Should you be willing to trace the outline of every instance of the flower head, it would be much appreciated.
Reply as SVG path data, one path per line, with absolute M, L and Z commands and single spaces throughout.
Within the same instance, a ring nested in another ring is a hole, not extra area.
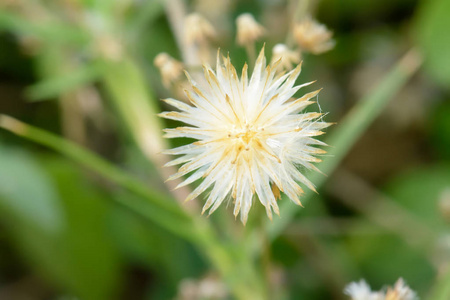
M 394 287 L 389 287 L 387 290 L 385 300 L 412 300 L 417 299 L 416 293 L 407 286 L 405 282 L 402 278 L 399 278 L 395 284 Z
M 253 73 L 249 80 L 247 64 L 239 77 L 229 58 L 218 57 L 216 71 L 204 65 L 204 74 L 207 84 L 203 88 L 193 81 L 187 73 L 192 89 L 185 91 L 192 105 L 173 99 L 164 100 L 182 112 L 164 112 L 159 116 L 183 122 L 191 126 L 166 129 L 166 137 L 171 138 L 187 137 L 198 140 L 190 144 L 165 151 L 166 154 L 183 155 L 167 165 L 183 164 L 177 173 L 168 179 L 174 179 L 192 173 L 180 186 L 186 185 L 203 177 L 202 181 L 186 200 L 194 199 L 209 188 L 210 191 L 202 212 L 210 208 L 212 214 L 230 194 L 234 202 L 234 215 L 241 214 L 241 221 L 245 223 L 255 195 L 265 207 L 268 216 L 272 219 L 272 211 L 279 214 L 276 196 L 280 191 L 285 193 L 291 200 L 300 205 L 299 196 L 304 192 L 298 182 L 314 190 L 314 186 L 298 168 L 318 170 L 312 163 L 321 161 L 313 155 L 326 153 L 314 146 L 325 144 L 313 138 L 324 133 L 320 130 L 330 125 L 320 120 L 321 113 L 300 113 L 320 91 L 315 91 L 298 98 L 292 98 L 299 89 L 311 83 L 295 86 L 295 81 L 302 70 L 300 65 L 290 72 L 283 75 L 275 72 L 278 62 L 267 66 L 263 49 L 257 60 Z
M 281 59 L 281 66 L 287 70 L 291 70 L 293 66 L 293 64 L 298 64 L 300 61 L 300 52 L 292 50 L 291 50 L 284 44 L 277 44 L 273 47 L 272 52 L 272 63 L 273 63 Z
M 182 75 L 184 67 L 182 63 L 178 61 L 166 53 L 163 52 L 157 55 L 154 60 L 154 65 L 159 68 L 161 76 L 163 81 L 163 85 L 167 88 Z
M 265 34 L 265 30 L 263 26 L 258 23 L 251 14 L 247 13 L 243 13 L 236 19 L 237 31 L 237 43 L 242 46 L 244 46 L 248 44 L 253 43 Z
M 353 282 L 347 285 L 344 291 L 345 294 L 349 296 L 351 300 L 384 300 L 384 293 L 382 292 L 373 292 L 370 287 L 366 282 L 365 280 L 361 280 L 358 282 Z
M 216 37 L 216 32 L 214 28 L 208 20 L 201 15 L 197 13 L 192 13 L 185 18 L 185 37 L 188 44 L 193 44 L 197 43 L 199 44 L 204 43 Z
M 369 285 L 363 279 L 358 282 L 353 282 L 346 286 L 344 293 L 349 296 L 351 300 L 413 300 L 417 299 L 416 293 L 407 286 L 402 278 L 399 278 L 393 287 L 388 287 L 386 292 L 385 290 L 377 291 L 372 291 Z
M 334 47 L 335 43 L 332 37 L 333 33 L 327 29 L 325 25 L 321 24 L 314 20 L 307 18 L 306 20 L 300 23 L 296 24 L 293 31 L 295 39 L 300 47 L 304 50 L 310 52 L 314 54 L 320 54 L 332 49 Z

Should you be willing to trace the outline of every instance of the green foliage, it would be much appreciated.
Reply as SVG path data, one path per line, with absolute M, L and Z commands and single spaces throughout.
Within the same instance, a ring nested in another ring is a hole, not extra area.
M 449 187 L 450 179 L 450 165 L 443 163 L 442 164 L 430 167 L 422 168 L 414 170 L 410 170 L 404 174 L 400 174 L 395 178 L 391 179 L 387 188 L 388 193 L 392 198 L 415 216 L 420 219 L 423 223 L 437 231 L 448 230 L 449 228 L 439 208 L 439 200 L 442 193 L 445 189 Z
M 430 138 L 433 143 L 435 151 L 439 156 L 446 160 L 450 160 L 450 117 L 449 119 L 450 111 L 450 101 L 446 100 L 448 101 L 441 103 L 434 108 L 433 112 L 430 117 L 429 126 L 429 132 Z
M 417 36 L 417 42 L 424 55 L 426 68 L 429 73 L 439 83 L 444 87 L 448 87 L 450 83 L 450 56 L 447 54 L 450 53 L 450 40 L 448 37 L 448 29 L 450 26 L 450 20 L 448 17 L 448 13 L 450 10 L 450 1 L 444 0 L 431 0 L 427 1 L 423 1 L 422 6 L 418 13 L 417 28 L 413 35 Z
M 55 283 L 79 295 L 85 299 L 111 299 L 117 290 L 119 281 L 119 267 L 120 261 L 104 226 L 109 207 L 102 194 L 97 191 L 86 180 L 83 175 L 70 164 L 60 160 L 46 159 L 41 162 L 33 155 L 24 151 L 2 146 L 0 152 L 0 160 L 3 165 L 0 182 L 1 218 L 12 230 L 12 236 L 21 252 L 39 272 Z
M 87 180 L 86 173 L 82 172 L 72 164 L 64 160 L 52 157 L 43 160 L 43 164 L 51 175 L 58 189 L 60 202 L 64 207 L 64 217 L 67 225 L 64 232 L 58 239 L 58 252 L 62 254 L 60 263 L 53 262 L 52 265 L 59 265 L 64 271 L 62 279 L 75 293 L 79 293 L 83 299 L 114 299 L 120 289 L 120 267 L 121 263 L 117 250 L 112 242 L 112 237 L 106 222 L 111 211 L 111 205 L 108 200 L 108 196 L 101 192 Z
M 23 150 L 19 149 L 10 148 L 0 144 L 0 176 L 0 196 L 2 200 L 2 207 L 11 214 L 48 234 L 56 234 L 62 231 L 65 224 L 61 214 L 61 205 L 58 200 L 57 192 L 54 188 L 52 180 L 29 153 Z

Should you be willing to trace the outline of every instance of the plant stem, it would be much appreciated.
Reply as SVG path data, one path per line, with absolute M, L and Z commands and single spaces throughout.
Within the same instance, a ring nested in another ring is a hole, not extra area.
M 294 27 L 296 23 L 304 18 L 308 15 L 310 0 L 292 0 L 294 1 L 290 1 L 291 6 L 294 12 L 292 15 L 290 24 L 291 28 L 288 32 L 286 39 L 286 45 L 290 48 L 293 46 L 294 42 L 294 38 L 292 32 L 293 32 L 292 28 Z
M 165 6 L 166 14 L 177 44 L 181 54 L 184 64 L 194 66 L 202 64 L 199 58 L 198 50 L 194 44 L 188 44 L 185 38 L 184 27 L 184 22 L 187 11 L 186 5 L 184 0 L 165 0 Z

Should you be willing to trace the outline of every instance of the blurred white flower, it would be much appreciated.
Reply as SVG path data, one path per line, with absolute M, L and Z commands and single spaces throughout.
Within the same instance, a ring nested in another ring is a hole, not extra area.
M 388 287 L 386 292 L 382 291 L 372 291 L 368 284 L 363 280 L 358 281 L 360 282 L 353 282 L 346 286 L 344 293 L 349 296 L 351 300 L 416 300 L 417 298 L 416 293 L 407 286 L 402 278 L 399 278 L 393 287 Z
M 346 286 L 344 293 L 349 296 L 351 300 L 384 300 L 384 294 L 379 292 L 372 292 L 370 286 L 364 281 L 366 280 L 361 280 L 358 282 L 353 282 Z
M 188 300 L 211 299 L 217 300 L 224 299 L 228 299 L 229 293 L 227 288 L 223 281 L 221 281 L 219 277 L 213 274 L 209 274 L 201 279 L 197 280 L 188 278 L 181 281 L 178 290 L 178 294 L 175 300 Z
M 174 99 L 164 100 L 182 112 L 163 112 L 160 116 L 170 119 L 181 121 L 192 126 L 165 129 L 167 139 L 184 137 L 197 139 L 199 141 L 164 152 L 168 154 L 183 155 L 167 165 L 185 164 L 169 180 L 192 173 L 180 186 L 186 185 L 202 178 L 203 182 L 185 199 L 192 200 L 210 188 L 209 196 L 203 208 L 203 212 L 210 208 L 210 214 L 230 195 L 234 200 L 234 215 L 241 214 L 241 221 L 245 224 L 255 194 L 265 207 L 268 216 L 272 219 L 272 210 L 279 215 L 279 210 L 275 195 L 278 190 L 285 193 L 291 200 L 300 205 L 299 197 L 303 192 L 299 182 L 314 190 L 314 186 L 297 167 L 302 167 L 319 171 L 312 163 L 322 161 L 313 155 L 326 153 L 314 146 L 326 144 L 313 138 L 324 133 L 320 130 L 331 124 L 320 120 L 321 113 L 299 113 L 314 101 L 308 101 L 315 97 L 319 91 L 309 93 L 299 98 L 291 98 L 299 89 L 311 83 L 295 86 L 295 82 L 301 70 L 300 65 L 290 72 L 284 75 L 275 72 L 277 64 L 267 66 L 263 48 L 258 58 L 254 70 L 249 81 L 245 64 L 240 79 L 229 58 L 222 57 L 223 65 L 218 55 L 216 71 L 207 66 L 203 67 L 207 85 L 201 88 L 187 75 L 193 90 L 185 90 L 186 94 L 193 106 Z
M 395 284 L 393 288 L 389 287 L 386 293 L 385 300 L 412 300 L 417 299 L 416 295 L 417 294 L 413 291 L 407 286 L 402 278 L 399 278 Z

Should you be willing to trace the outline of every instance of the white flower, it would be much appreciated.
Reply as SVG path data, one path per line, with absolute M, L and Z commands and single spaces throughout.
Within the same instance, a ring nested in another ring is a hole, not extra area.
M 393 288 L 388 288 L 386 295 L 385 300 L 412 300 L 417 299 L 416 293 L 408 287 L 402 278 L 399 278 L 395 284 Z
M 234 215 L 241 214 L 241 221 L 245 224 L 255 194 L 265 207 L 268 216 L 272 219 L 272 210 L 279 215 L 279 210 L 274 193 L 283 192 L 294 202 L 301 205 L 298 197 L 304 192 L 298 183 L 302 183 L 314 191 L 314 186 L 298 168 L 318 170 L 312 163 L 322 161 L 312 155 L 326 153 L 314 146 L 325 144 L 312 137 L 323 134 L 320 130 L 330 125 L 318 119 L 323 114 L 314 112 L 306 113 L 299 113 L 307 106 L 314 102 L 309 100 L 317 95 L 319 91 L 309 93 L 299 98 L 291 98 L 299 89 L 312 83 L 294 86 L 301 69 L 300 65 L 285 75 L 275 73 L 278 62 L 267 67 L 263 49 L 258 57 L 254 71 L 249 81 L 245 64 L 240 79 L 229 58 L 222 57 L 223 66 L 218 54 L 216 72 L 208 66 L 204 66 L 205 79 L 208 84 L 204 87 L 200 87 L 187 75 L 193 89 L 184 91 L 192 104 L 192 106 L 177 100 L 167 98 L 165 102 L 179 109 L 182 112 L 163 112 L 160 116 L 186 123 L 191 126 L 165 130 L 167 138 L 189 137 L 199 141 L 164 152 L 168 154 L 183 155 L 167 165 L 185 164 L 169 180 L 192 173 L 180 186 L 184 186 L 202 178 L 203 182 L 188 196 L 186 200 L 194 199 L 209 188 L 210 191 L 202 212 L 210 208 L 210 214 L 230 195 L 234 200 Z
M 345 294 L 349 296 L 351 300 L 384 300 L 384 293 L 380 292 L 372 292 L 370 287 L 366 282 L 366 281 L 362 279 L 358 282 L 353 282 L 347 285 L 344 291 Z
M 346 286 L 344 293 L 349 296 L 351 300 L 414 300 L 418 299 L 415 292 L 413 291 L 407 286 L 402 278 L 399 278 L 393 287 L 388 287 L 386 292 L 383 290 L 377 292 L 375 291 L 371 291 L 370 287 L 363 279 L 358 282 L 353 282 Z

